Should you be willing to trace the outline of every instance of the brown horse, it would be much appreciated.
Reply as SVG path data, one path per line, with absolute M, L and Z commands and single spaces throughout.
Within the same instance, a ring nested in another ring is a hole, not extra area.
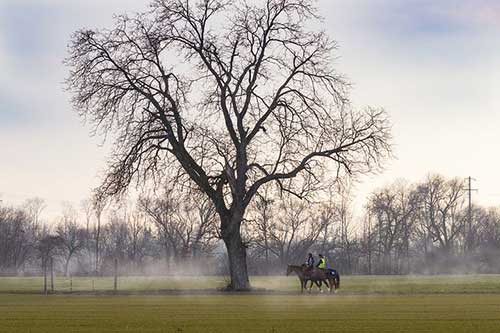
M 301 291 L 302 293 L 305 287 L 307 290 L 307 282 L 311 281 L 309 292 L 311 292 L 312 286 L 314 282 L 322 292 L 321 286 L 323 282 L 325 283 L 330 292 L 334 292 L 337 286 L 336 279 L 334 277 L 324 270 L 315 268 L 309 271 L 305 265 L 300 266 L 294 265 L 288 265 L 287 270 L 287 276 L 294 272 L 298 277 L 300 281 L 301 285 Z

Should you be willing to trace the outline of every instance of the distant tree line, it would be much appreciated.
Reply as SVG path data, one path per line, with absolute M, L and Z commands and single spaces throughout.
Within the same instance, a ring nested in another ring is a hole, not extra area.
M 215 223 L 215 212 L 207 199 L 175 193 L 171 190 L 164 190 L 160 194 L 141 196 L 134 205 L 125 201 L 106 204 L 92 200 L 82 201 L 80 210 L 67 203 L 63 205 L 61 216 L 53 223 L 42 223 L 34 217 L 33 211 L 41 212 L 45 205 L 43 199 L 30 199 L 21 207 L 0 207 L 0 274 L 38 274 L 42 272 L 51 258 L 55 261 L 60 274 L 71 275 L 100 275 L 112 273 L 114 258 L 119 260 L 121 274 L 197 274 L 201 272 L 212 274 L 220 272 L 223 268 L 217 267 L 217 248 L 219 239 Z
M 268 272 L 271 266 L 278 274 L 286 263 L 301 263 L 309 252 L 326 254 L 332 266 L 347 274 L 428 274 L 476 272 L 485 273 L 500 272 L 500 207 L 487 208 L 476 205 L 468 206 L 464 180 L 458 178 L 448 179 L 440 175 L 429 175 L 422 181 L 415 183 L 400 180 L 370 193 L 361 216 L 354 217 L 351 198 L 348 189 L 329 196 L 327 201 L 312 204 L 293 198 L 277 201 L 271 196 L 260 196 L 253 210 L 253 227 L 249 232 L 253 270 Z
M 469 211 L 463 179 L 448 179 L 439 175 L 429 175 L 422 182 L 412 183 L 401 180 L 372 192 L 368 198 L 362 214 L 354 214 L 352 196 L 348 187 L 336 188 L 308 200 L 281 193 L 273 188 L 262 188 L 247 214 L 243 238 L 248 250 L 249 270 L 254 274 L 281 274 L 288 263 L 301 263 L 309 252 L 325 254 L 331 265 L 345 274 L 427 274 L 469 272 L 500 273 L 500 208 L 489 208 L 473 205 Z M 226 254 L 221 242 L 217 213 L 208 199 L 198 193 L 186 193 L 169 187 L 140 197 L 132 204 L 126 200 L 106 204 L 97 200 L 85 200 L 78 209 L 70 204 L 64 204 L 59 218 L 50 224 L 40 218 L 46 203 L 41 198 L 30 199 L 20 207 L 0 207 L 0 273 L 5 274 L 40 274 L 52 257 L 60 274 L 77 275 L 111 274 L 114 259 L 119 259 L 121 274 L 227 274 Z

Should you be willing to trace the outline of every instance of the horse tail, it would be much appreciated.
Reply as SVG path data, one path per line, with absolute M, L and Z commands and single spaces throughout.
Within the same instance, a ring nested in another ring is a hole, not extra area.
M 336 275 L 337 288 L 340 288 L 340 274 L 339 276 L 338 271 Z

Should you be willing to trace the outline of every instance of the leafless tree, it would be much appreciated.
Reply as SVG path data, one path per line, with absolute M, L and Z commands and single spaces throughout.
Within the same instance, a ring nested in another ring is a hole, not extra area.
M 175 257 L 176 245 L 174 233 L 171 226 L 174 224 L 176 205 L 176 201 L 174 198 L 174 190 L 171 188 L 165 188 L 163 192 L 155 198 L 152 196 L 144 196 L 140 198 L 138 203 L 139 209 L 156 225 L 161 240 L 163 244 L 167 266 L 169 270 L 169 264 L 172 257 Z
M 366 259 L 366 273 L 370 275 L 372 274 L 372 261 L 373 255 L 376 250 L 376 235 L 373 230 L 373 225 L 372 216 L 368 213 L 364 216 L 363 220 L 362 233 L 360 241 L 360 252 Z
M 319 235 L 318 239 L 318 243 L 317 247 L 319 252 L 328 256 L 334 251 L 337 244 L 337 234 L 335 229 L 336 215 L 336 209 L 333 198 L 330 197 L 327 201 L 320 204 L 318 208 L 319 208 L 319 218 L 322 222 L 322 228 Z
M 388 154 L 390 135 L 386 114 L 383 110 L 370 108 L 361 112 L 353 111 L 347 101 L 348 84 L 332 67 L 333 54 L 337 46 L 324 32 L 310 29 L 318 18 L 313 0 L 268 0 L 252 3 L 243 1 L 203 0 L 192 2 L 181 0 L 154 0 L 149 12 L 134 17 L 120 16 L 111 30 L 80 30 L 73 35 L 66 64 L 70 67 L 68 86 L 73 95 L 73 105 L 99 133 L 112 133 L 116 140 L 109 171 L 99 191 L 106 195 L 114 195 L 125 190 L 133 181 L 173 174 L 175 183 L 187 184 L 187 178 L 211 200 L 219 216 L 221 235 L 227 247 L 231 280 L 230 289 L 243 290 L 250 288 L 246 262 L 246 248 L 241 236 L 241 226 L 248 206 L 264 184 L 275 183 L 283 191 L 304 196 L 333 171 L 353 175 L 373 171 Z
M 310 213 L 313 214 L 316 209 L 319 213 L 318 218 L 320 221 L 321 228 L 316 247 L 319 253 L 325 254 L 330 264 L 332 264 L 332 260 L 338 261 L 344 253 L 337 255 L 338 250 L 343 250 L 342 237 L 342 231 L 341 224 L 343 216 L 340 214 L 346 211 L 341 209 L 341 205 L 343 201 L 345 192 L 340 188 L 332 187 L 327 190 L 326 199 L 318 204 L 313 206 Z
M 465 215 L 462 209 L 464 204 L 463 182 L 459 179 L 455 179 L 447 180 L 443 177 L 438 175 L 429 175 L 424 183 L 420 185 L 418 190 L 422 201 L 423 217 L 422 221 L 433 241 L 438 243 L 444 254 L 450 254 L 463 232 L 465 220 Z
M 293 197 L 289 195 L 284 198 L 279 207 L 279 214 L 276 215 L 277 221 L 270 230 L 271 250 L 278 258 L 282 267 L 290 263 L 298 262 L 305 260 L 307 251 L 314 245 L 318 238 L 323 227 L 322 222 L 310 207 L 311 203 Z
M 45 273 L 48 267 L 49 263 L 49 259 L 53 258 L 58 252 L 61 248 L 62 240 L 59 236 L 47 234 L 38 240 L 36 247 L 38 251 L 40 257 L 42 261 L 42 267 Z
M 202 253 L 209 253 L 219 238 L 216 224 L 217 220 L 215 208 L 208 198 L 192 192 L 188 194 L 176 191 L 170 188 L 165 190 L 163 194 L 158 196 L 144 196 L 139 200 L 139 205 L 142 210 L 157 226 L 162 237 L 167 255 L 167 260 L 171 258 L 176 260 L 199 256 Z
M 37 229 L 33 229 L 32 220 L 23 210 L 4 207 L 0 207 L 0 271 L 16 273 L 26 262 L 31 256 L 35 247 L 37 234 Z
M 95 274 L 97 275 L 99 272 L 99 256 L 101 236 L 102 218 L 103 213 L 106 207 L 106 203 L 105 199 L 100 194 L 96 194 L 93 199 L 93 210 L 95 217 L 96 223 L 94 229 L 94 234 L 95 256 Z
M 129 247 L 129 233 L 128 222 L 120 212 L 119 210 L 112 210 L 109 215 L 109 222 L 103 227 L 102 234 L 101 266 L 104 266 L 106 262 L 111 264 L 116 259 L 123 263 L 127 257 L 127 251 Z
M 93 214 L 94 216 L 93 210 L 94 206 L 92 200 L 90 199 L 85 199 L 81 201 L 81 208 L 84 214 L 86 231 L 88 233 L 90 233 L 90 225 L 92 218 Z
M 415 218 L 420 204 L 417 192 L 406 183 L 402 181 L 396 181 L 396 183 L 372 194 L 369 200 L 368 208 L 370 214 L 375 220 L 375 231 L 378 236 L 379 253 L 382 255 L 382 269 L 386 272 L 394 273 L 392 260 L 392 256 L 404 251 L 407 261 L 409 260 L 409 244 L 413 229 Z M 397 250 L 404 250 L 398 252 Z
M 85 244 L 86 235 L 86 231 L 78 226 L 77 219 L 78 214 L 71 204 L 65 203 L 63 210 L 63 215 L 60 222 L 56 228 L 56 233 L 60 240 L 60 244 L 64 258 L 64 273 L 67 277 L 69 273 L 69 265 L 72 258 L 81 250 L 82 250 Z
M 24 204 L 24 209 L 32 224 L 34 229 L 38 228 L 40 221 L 40 217 L 43 211 L 46 207 L 46 204 L 44 199 L 38 197 L 34 197 L 34 198 L 27 199 Z
M 500 258 L 499 254 L 500 246 L 500 209 L 496 207 L 494 208 L 490 208 L 476 207 L 474 214 L 474 236 L 474 255 L 476 258 L 476 265 L 482 265 L 486 267 L 486 273 L 496 272 L 496 268 L 500 266 Z
M 251 236 L 254 247 L 255 255 L 257 256 L 264 255 L 265 264 L 268 266 L 270 263 L 271 241 L 270 236 L 272 230 L 275 226 L 275 222 L 273 221 L 274 213 L 273 205 L 276 203 L 275 192 L 274 194 L 268 185 L 259 193 L 257 193 L 257 196 L 253 203 L 250 210 L 252 214 L 250 218 L 252 222 L 251 231 L 252 236 Z
M 143 249 L 145 246 L 144 232 L 146 227 L 146 219 L 143 213 L 137 210 L 129 214 L 128 224 L 129 228 L 129 234 L 131 246 L 130 245 L 129 255 L 130 259 L 135 263 L 139 260 L 144 256 Z
M 216 214 L 215 208 L 212 203 L 208 198 L 204 197 L 199 194 L 191 193 L 189 197 L 185 197 L 178 206 L 176 212 L 176 222 L 175 233 L 177 238 L 181 243 L 181 257 L 195 257 L 200 255 L 200 253 L 210 253 L 213 249 L 217 241 L 220 239 L 216 223 L 218 220 Z
M 340 249 L 341 247 L 340 258 L 345 264 L 344 271 L 349 274 L 353 272 L 353 239 L 354 241 L 353 232 L 353 217 L 351 203 L 351 197 L 350 188 L 345 188 L 339 191 L 339 197 L 336 203 L 336 212 L 335 216 L 339 223 Z

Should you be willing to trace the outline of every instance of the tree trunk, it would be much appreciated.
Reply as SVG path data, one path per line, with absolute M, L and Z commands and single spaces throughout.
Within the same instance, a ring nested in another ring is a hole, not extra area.
M 95 275 L 98 276 L 99 270 L 99 250 L 100 232 L 100 218 L 99 216 L 97 223 L 97 227 L 95 241 Z
M 240 231 L 241 219 L 231 219 L 230 223 L 224 223 L 225 226 L 222 230 L 222 237 L 227 249 L 229 262 L 229 271 L 231 280 L 230 285 L 227 286 L 228 290 L 235 291 L 247 291 L 251 289 L 248 275 L 246 255 L 246 247 L 242 240 Z
M 44 279 L 44 294 L 46 294 L 48 293 L 47 284 L 47 258 L 43 257 L 42 260 L 43 271 Z
M 71 257 L 70 255 L 69 257 L 67 257 L 65 262 L 65 266 L 64 270 L 65 270 L 64 274 L 67 278 L 69 276 L 68 273 L 69 268 L 69 264 Z

